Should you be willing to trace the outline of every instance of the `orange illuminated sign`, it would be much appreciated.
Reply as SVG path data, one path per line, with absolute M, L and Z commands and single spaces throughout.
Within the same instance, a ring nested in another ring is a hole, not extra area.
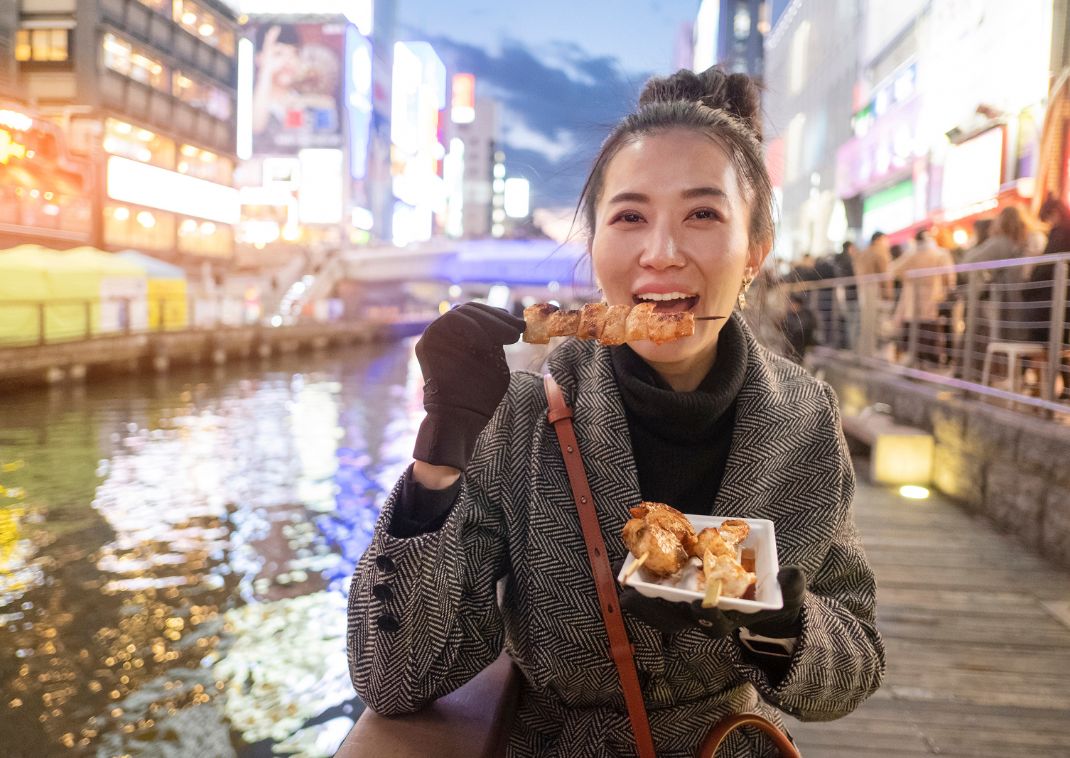
M 21 159 L 26 157 L 27 151 L 26 145 L 15 140 L 13 133 L 5 129 L 0 129 L 0 164 L 6 165 L 12 157 Z
M 455 123 L 471 123 L 475 117 L 475 78 L 473 74 L 461 73 L 452 77 L 451 120 Z

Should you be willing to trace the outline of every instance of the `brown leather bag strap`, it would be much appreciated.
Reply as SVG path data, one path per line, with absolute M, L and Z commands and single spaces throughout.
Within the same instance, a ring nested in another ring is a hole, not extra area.
M 774 724 L 758 714 L 746 713 L 741 713 L 723 718 L 709 733 L 699 749 L 698 758 L 713 758 L 717 750 L 731 732 L 737 728 L 745 726 L 753 726 L 764 732 L 775 744 L 779 751 L 782 758 L 801 758 L 801 754 L 785 733 Z
M 580 521 L 599 601 L 599 605 L 609 638 L 611 656 L 617 668 L 629 717 L 635 737 L 639 758 L 656 758 L 653 741 L 635 665 L 632 647 L 622 620 L 615 582 L 606 551 L 593 501 L 572 423 L 572 411 L 566 403 L 560 388 L 550 374 L 545 374 L 544 381 L 548 402 L 548 419 L 555 429 L 561 449 Z

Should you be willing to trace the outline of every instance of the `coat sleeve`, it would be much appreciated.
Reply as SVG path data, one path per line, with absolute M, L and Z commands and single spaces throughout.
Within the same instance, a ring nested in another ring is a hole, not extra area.
M 845 716 L 856 708 L 881 685 L 885 671 L 884 645 L 875 623 L 875 579 L 866 559 L 853 517 L 854 472 L 839 425 L 838 405 L 831 389 L 825 386 L 835 421 L 840 451 L 840 480 L 834 528 L 818 570 L 809 580 L 802 610 L 802 629 L 787 674 L 774 686 L 758 666 L 743 662 L 745 676 L 754 684 L 764 698 L 782 710 L 804 721 L 829 720 Z
M 460 687 L 497 658 L 503 646 L 503 625 L 495 584 L 509 571 L 502 484 L 498 464 L 503 450 L 511 450 L 508 439 L 513 419 L 508 400 L 502 403 L 481 436 L 453 507 L 439 530 L 409 537 L 391 537 L 390 526 L 403 482 L 397 484 L 383 507 L 370 545 L 358 563 L 349 590 L 347 648 L 351 679 L 360 698 L 377 713 L 390 716 L 417 711 L 432 701 Z

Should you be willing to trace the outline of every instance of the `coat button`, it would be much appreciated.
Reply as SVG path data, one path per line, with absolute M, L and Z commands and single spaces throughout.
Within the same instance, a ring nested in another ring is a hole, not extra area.
M 390 633 L 391 632 L 396 632 L 399 628 L 400 624 L 396 618 L 390 615 L 383 615 L 377 619 L 377 625 L 380 630 Z
M 378 600 L 384 602 L 390 601 L 393 597 L 393 593 L 391 589 L 387 584 L 380 583 L 374 585 L 372 588 L 372 595 Z
M 697 623 L 704 627 L 709 627 L 713 626 L 713 622 L 707 619 L 698 619 Z
M 384 555 L 381 555 L 377 557 L 375 562 L 377 567 L 382 571 L 390 574 L 396 570 L 394 562 L 389 557 Z

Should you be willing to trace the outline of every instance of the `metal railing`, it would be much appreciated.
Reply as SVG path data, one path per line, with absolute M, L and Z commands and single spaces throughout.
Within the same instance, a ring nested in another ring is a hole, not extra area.
M 1051 412 L 1070 413 L 1070 345 L 1067 341 L 1067 288 L 1070 253 L 910 270 L 896 274 L 879 274 L 812 281 L 785 281 L 766 291 L 766 302 L 777 316 L 782 351 L 791 352 L 793 335 L 802 332 L 805 342 L 838 352 L 841 358 L 932 383 Z
M 134 298 L 111 297 L 90 299 L 0 300 L 0 347 L 39 345 L 130 335 L 252 325 L 259 322 L 258 315 L 250 313 L 242 299 L 219 297 L 172 297 Z

